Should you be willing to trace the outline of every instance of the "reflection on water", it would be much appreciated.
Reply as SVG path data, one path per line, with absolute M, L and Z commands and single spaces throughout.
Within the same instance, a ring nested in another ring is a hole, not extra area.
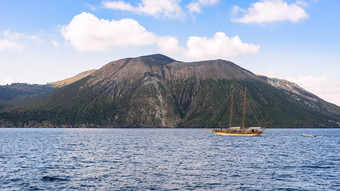
M 264 134 L 258 137 L 229 137 L 215 136 L 212 132 L 202 129 L 6 129 L 2 128 L 0 132 L 0 190 L 57 190 L 61 189 L 74 190 L 224 190 L 276 190 L 280 189 L 317 190 L 340 190 L 340 129 L 270 129 L 266 131 L 272 134 Z M 316 138 L 303 137 L 301 133 L 314 134 Z

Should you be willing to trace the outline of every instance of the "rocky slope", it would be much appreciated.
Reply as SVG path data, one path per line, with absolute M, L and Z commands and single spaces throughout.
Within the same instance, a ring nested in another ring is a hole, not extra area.
M 259 76 L 268 82 L 271 85 L 281 90 L 296 101 L 300 103 L 302 105 L 308 106 L 310 110 L 311 109 L 314 109 L 320 112 L 329 113 L 333 113 L 337 115 L 340 112 L 339 107 L 334 104 L 329 103 L 325 101 L 317 96 L 305 90 L 296 84 L 292 82 L 286 80 L 274 78 L 270 78 L 263 76 Z
M 230 62 L 222 60 L 216 60 L 188 63 L 176 61 L 163 55 L 152 55 L 135 58 L 128 58 L 115 61 L 108 64 L 84 78 L 64 87 L 58 89 L 40 98 L 38 102 L 34 102 L 24 108 L 16 108 L 9 112 L 0 112 L 1 122 L 9 126 L 82 127 L 219 127 L 228 125 L 231 90 L 236 89 L 233 125 L 240 125 L 242 116 L 244 88 L 248 89 L 247 94 L 248 100 L 246 116 L 246 125 L 264 125 L 268 127 L 334 127 L 339 125 L 340 117 L 340 108 L 332 104 L 328 103 L 296 86 L 289 82 L 258 76 Z

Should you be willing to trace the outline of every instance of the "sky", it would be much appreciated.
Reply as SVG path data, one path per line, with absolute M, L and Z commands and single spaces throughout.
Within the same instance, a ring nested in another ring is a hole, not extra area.
M 340 0 L 173 0 L 20 0 L 0 0 L 0 85 L 10 84 L 14 82 L 43 84 L 60 80 L 70 77 L 87 70 L 100 68 L 108 62 L 124 58 L 160 53 L 181 61 L 193 61 L 217 59 L 229 60 L 254 73 L 288 80 L 296 83 L 300 86 L 325 100 L 340 106 L 340 21 Z

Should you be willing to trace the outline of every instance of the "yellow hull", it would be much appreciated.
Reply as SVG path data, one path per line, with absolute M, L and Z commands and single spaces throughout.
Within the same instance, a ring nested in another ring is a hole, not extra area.
M 257 132 L 249 131 L 238 131 L 234 130 L 236 131 L 230 130 L 214 130 L 215 134 L 219 136 L 257 136 L 263 133 L 261 132 L 263 131 L 255 131 Z

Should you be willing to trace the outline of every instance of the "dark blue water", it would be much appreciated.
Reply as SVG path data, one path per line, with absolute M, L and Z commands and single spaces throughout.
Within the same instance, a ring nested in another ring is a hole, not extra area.
M 216 136 L 207 130 L 201 129 L 10 129 L 0 128 L 0 190 L 340 190 L 340 129 L 268 129 L 266 134 L 256 137 L 228 137 Z M 316 134 L 316 138 L 303 137 L 302 133 Z

